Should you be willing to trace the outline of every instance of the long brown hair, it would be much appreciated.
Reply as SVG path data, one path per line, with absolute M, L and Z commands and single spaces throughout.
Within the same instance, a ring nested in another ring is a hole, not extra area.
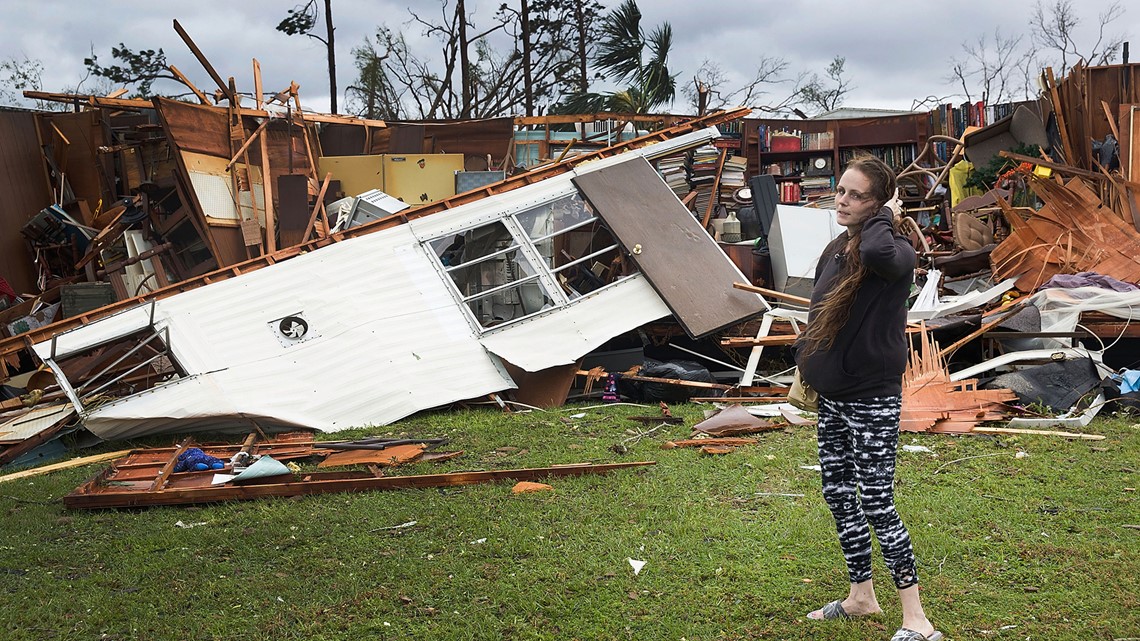
M 806 356 L 817 351 L 830 349 L 834 344 L 836 336 L 848 321 L 850 310 L 859 288 L 866 276 L 867 268 L 861 263 L 860 249 L 861 231 L 856 231 L 848 238 L 840 238 L 830 244 L 826 250 L 843 256 L 840 274 L 836 285 L 819 303 L 809 324 L 798 340 L 800 345 L 799 356 Z M 893 171 L 880 158 L 868 154 L 857 156 L 850 161 L 845 170 L 857 170 L 871 181 L 870 195 L 874 198 L 876 214 L 893 196 L 896 188 L 896 179 Z

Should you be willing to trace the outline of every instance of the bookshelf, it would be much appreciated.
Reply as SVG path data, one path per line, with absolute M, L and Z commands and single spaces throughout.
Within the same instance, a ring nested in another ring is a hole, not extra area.
M 898 172 L 913 160 L 930 134 L 932 117 L 927 112 L 899 115 L 830 120 L 746 119 L 742 135 L 745 155 L 754 173 L 774 173 L 779 184 L 795 184 L 795 187 L 780 188 L 781 201 L 791 204 L 805 204 L 829 198 L 847 162 L 857 153 L 864 152 L 876 155 Z

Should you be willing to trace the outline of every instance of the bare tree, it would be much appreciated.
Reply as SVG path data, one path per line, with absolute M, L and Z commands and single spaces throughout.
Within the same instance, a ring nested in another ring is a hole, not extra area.
M 725 88 L 729 81 L 720 64 L 709 59 L 705 59 L 695 74 L 693 86 L 686 87 L 683 92 L 690 106 L 698 113 L 702 113 L 702 92 L 705 96 L 703 106 L 704 110 L 715 110 L 733 106 L 750 106 L 762 96 L 769 93 L 768 87 L 785 82 L 781 77 L 788 67 L 788 61 L 778 57 L 762 56 L 751 80 L 745 84 L 732 90 Z
M 1106 27 L 1123 15 L 1125 10 L 1118 0 L 1113 0 L 1104 11 L 1098 14 L 1098 39 L 1087 48 L 1078 45 L 1076 32 L 1080 19 L 1069 0 L 1055 0 L 1046 6 L 1039 2 L 1035 5 L 1035 10 L 1030 24 L 1035 42 L 1045 50 L 1055 53 L 1060 58 L 1059 75 L 1064 76 L 1075 61 L 1084 60 L 1087 65 L 1103 65 L 1112 62 L 1120 52 L 1124 41 L 1124 35 L 1106 35 Z
M 1028 83 L 1022 84 L 1020 96 L 1015 86 L 1020 78 L 1016 75 L 1033 59 L 1034 50 L 1021 47 L 1023 36 L 1007 37 L 1002 35 L 1000 28 L 995 28 L 992 34 L 980 34 L 976 40 L 964 42 L 962 46 L 964 56 L 952 58 L 952 80 L 959 84 L 968 102 L 980 100 L 989 104 L 1004 102 L 1028 96 Z M 1024 81 L 1024 73 L 1020 79 Z
M 822 78 L 817 74 L 812 74 L 810 78 L 798 88 L 797 101 L 807 107 L 820 112 L 830 111 L 841 105 L 846 95 L 855 88 L 849 79 L 844 77 L 845 69 L 845 58 L 837 55 L 833 59 L 825 71 L 826 79 Z
M 25 106 L 30 102 L 25 99 L 22 92 L 27 91 L 42 91 L 42 82 L 43 64 L 39 59 L 34 60 L 24 56 L 22 60 L 14 57 L 0 61 L 0 103 L 13 106 Z
M 330 99 L 330 113 L 338 113 L 337 101 L 338 95 L 336 77 L 335 48 L 331 0 L 324 0 L 324 20 L 326 28 L 326 33 L 325 37 L 315 34 L 314 30 L 319 22 L 317 0 L 309 0 L 303 5 L 299 5 L 288 11 L 288 16 L 276 26 L 277 30 L 290 35 L 302 34 L 314 39 L 325 45 L 327 53 Z

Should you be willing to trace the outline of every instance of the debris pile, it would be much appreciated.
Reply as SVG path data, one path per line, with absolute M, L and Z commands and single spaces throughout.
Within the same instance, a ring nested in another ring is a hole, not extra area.
M 423 410 L 489 398 L 501 405 L 562 405 L 571 395 L 656 402 L 716 402 L 726 409 L 693 429 L 708 436 L 739 438 L 783 425 L 794 415 L 784 403 L 791 376 L 787 349 L 803 325 L 816 256 L 840 231 L 825 192 L 848 158 L 844 135 L 771 135 L 742 108 L 694 117 L 663 117 L 649 130 L 570 154 L 547 141 L 532 166 L 518 164 L 517 127 L 551 126 L 555 119 L 502 119 L 448 123 L 392 123 L 304 111 L 295 85 L 269 97 L 258 90 L 247 106 L 232 81 L 198 103 L 36 93 L 34 97 L 79 105 L 75 113 L 0 111 L 8 128 L 35 133 L 0 142 L 0 161 L 23 186 L 10 199 L 1 239 L 0 322 L 0 464 L 33 461 L 67 433 L 112 440 L 164 432 L 338 430 L 390 423 Z M 1118 341 L 1140 337 L 1130 320 L 1140 304 L 1140 143 L 1138 65 L 1078 67 L 1034 101 L 1001 109 L 1004 116 L 988 124 L 979 108 L 960 132 L 934 111 L 920 151 L 899 156 L 900 193 L 893 205 L 921 258 L 909 318 L 913 349 L 904 395 L 903 430 L 964 433 L 1010 419 L 1012 428 L 1086 426 L 1105 401 L 1130 392 L 1119 385 L 1132 365 Z M 384 444 L 374 450 L 358 443 L 329 455 L 326 464 L 370 465 L 369 485 L 390 482 L 374 472 L 385 465 L 433 456 L 425 443 Z M 1049 395 L 1033 376 L 1005 376 L 1035 366 L 1080 360 L 1083 374 L 1078 396 Z M 594 114 L 564 121 L 574 128 L 604 118 L 648 127 L 646 117 Z M 810 194 L 784 205 L 778 184 L 796 181 Z M 186 497 L 250 491 L 188 486 Z M 777 422 L 758 419 L 753 405 L 776 406 Z M 799 164 L 764 161 L 773 154 L 804 154 Z M 153 478 L 145 492 L 183 492 Z M 1119 145 L 1092 147 L 1111 135 Z

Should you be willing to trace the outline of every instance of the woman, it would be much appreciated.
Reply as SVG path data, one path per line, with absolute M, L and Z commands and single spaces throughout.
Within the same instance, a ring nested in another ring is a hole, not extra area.
M 901 403 L 901 381 L 907 360 L 906 307 L 917 257 L 908 240 L 898 235 L 891 209 L 885 205 L 895 192 L 896 180 L 890 168 L 873 156 L 862 156 L 850 161 L 836 188 L 837 221 L 847 231 L 829 244 L 817 264 L 807 326 L 796 344 L 796 361 L 803 379 L 819 393 L 818 443 L 824 497 L 833 515 L 851 581 L 849 595 L 808 614 L 811 619 L 851 618 L 880 612 L 872 581 L 870 523 L 900 596 L 904 620 L 891 641 L 937 641 L 942 638 L 927 618 L 920 602 L 916 564 L 909 535 L 894 507 L 893 482 Z

